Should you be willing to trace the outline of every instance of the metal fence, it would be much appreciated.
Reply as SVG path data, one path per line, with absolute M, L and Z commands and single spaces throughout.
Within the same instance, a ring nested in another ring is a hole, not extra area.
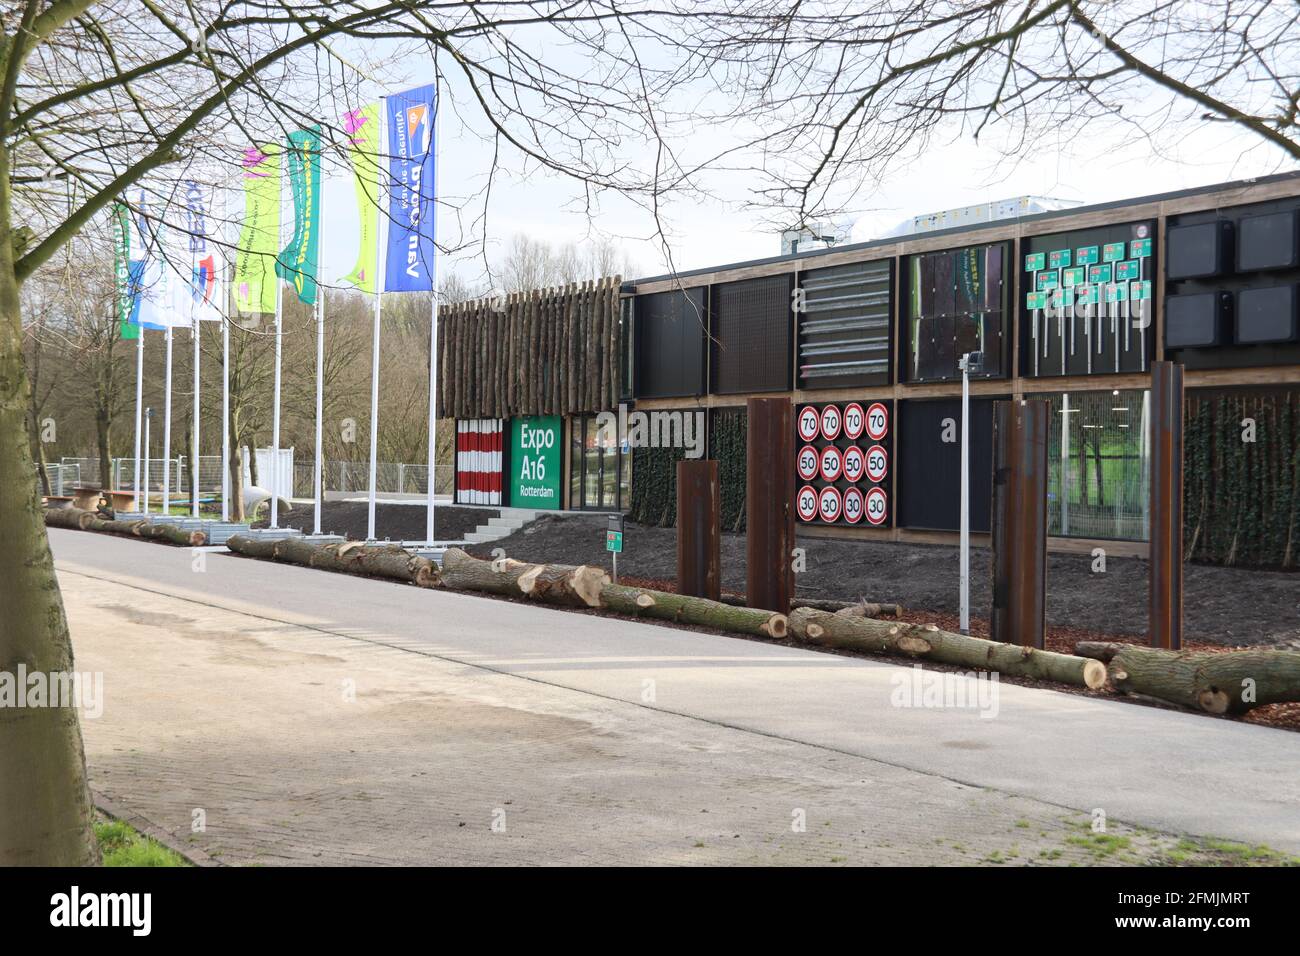
M 427 494 L 428 468 L 426 464 L 379 462 L 376 468 L 376 492 L 421 495 Z M 324 461 L 323 487 L 326 492 L 361 493 L 369 490 L 369 462 Z M 314 489 L 314 464 L 310 462 L 295 463 L 294 494 L 310 497 Z

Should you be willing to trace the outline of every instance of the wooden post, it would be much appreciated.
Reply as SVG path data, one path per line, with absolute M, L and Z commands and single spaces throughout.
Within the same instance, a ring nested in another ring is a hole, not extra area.
M 747 467 L 746 480 L 747 602 L 749 606 L 789 615 L 794 594 L 793 550 L 795 546 L 795 528 L 793 502 L 795 491 L 795 455 L 792 406 L 788 398 L 750 398 L 747 404 Z
M 677 463 L 677 589 L 679 594 L 719 600 L 721 595 L 720 547 L 720 486 L 717 460 L 682 460 Z
M 1150 405 L 1150 465 L 1149 618 L 1148 637 L 1151 646 L 1172 650 L 1181 650 L 1183 610 L 1183 461 L 1184 405 L 1183 367 L 1167 361 L 1152 362 L 1152 383 Z
M 992 603 L 990 618 L 990 639 L 1041 649 L 1045 648 L 1045 580 L 1047 525 L 1047 450 L 1050 413 L 1048 401 L 999 401 L 994 403 L 993 462 L 991 549 Z

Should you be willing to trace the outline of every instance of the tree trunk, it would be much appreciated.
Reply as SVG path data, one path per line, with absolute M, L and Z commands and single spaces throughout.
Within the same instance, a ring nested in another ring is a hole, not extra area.
M 75 665 L 70 635 L 39 502 L 36 470 L 25 426 L 29 386 L 22 357 L 19 291 L 13 269 L 8 156 L 0 149 L 0 490 L 0 539 L 0 608 L 0 669 L 6 681 L 16 681 L 19 663 L 28 673 L 71 674 Z M 0 865 L 95 865 L 99 863 L 79 720 L 74 706 L 25 707 L 0 706 Z
M 947 632 L 935 626 L 885 622 L 862 617 L 846 617 L 801 607 L 790 615 L 790 628 L 795 637 L 813 643 L 845 649 L 923 658 L 943 663 L 994 671 L 1008 675 L 1050 680 L 1096 689 L 1104 685 L 1106 678 L 1105 667 L 1097 661 Z
M 292 537 L 279 540 L 268 540 L 250 536 L 235 535 L 226 543 L 230 550 L 247 556 L 331 571 L 404 581 L 426 588 L 439 587 L 440 578 L 437 568 L 426 558 L 412 555 L 397 545 L 367 547 L 358 542 L 322 545 Z
M 111 428 L 111 418 L 108 409 L 101 407 L 96 410 L 96 429 L 97 451 L 99 459 L 100 487 L 104 489 L 112 489 L 116 487 L 113 481 L 111 452 L 110 448 Z

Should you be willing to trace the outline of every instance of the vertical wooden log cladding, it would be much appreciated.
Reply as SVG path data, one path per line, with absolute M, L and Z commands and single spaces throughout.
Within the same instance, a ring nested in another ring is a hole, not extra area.
M 564 288 L 565 326 L 564 363 L 566 369 L 565 392 L 565 413 L 573 413 L 577 405 L 576 374 L 578 366 L 576 339 L 574 332 L 575 308 L 573 291 L 574 283 L 568 283 Z
M 714 460 L 682 460 L 677 463 L 677 593 L 716 600 L 721 598 L 720 543 L 720 511 L 721 497 L 718 462 Z
M 1045 648 L 1045 580 L 1047 525 L 1047 449 L 1050 408 L 1048 401 L 999 401 L 994 403 L 993 461 L 991 550 L 992 600 L 989 635 L 993 640 L 1041 649 Z
M 512 417 L 519 406 L 519 368 L 524 360 L 525 350 L 521 347 L 522 325 L 519 313 L 517 296 L 512 294 L 506 297 L 506 311 L 509 328 L 508 333 L 510 340 L 510 364 L 508 370 L 508 397 L 507 401 L 508 413 Z
M 1183 366 L 1166 361 L 1152 362 L 1150 426 L 1150 470 L 1149 615 L 1148 637 L 1150 646 L 1180 651 L 1183 614 L 1183 467 L 1184 403 Z
M 795 544 L 793 500 L 795 493 L 795 458 L 792 405 L 787 398 L 750 398 L 747 404 L 747 463 L 746 484 L 747 602 L 750 606 L 788 615 L 794 592 L 793 551 Z

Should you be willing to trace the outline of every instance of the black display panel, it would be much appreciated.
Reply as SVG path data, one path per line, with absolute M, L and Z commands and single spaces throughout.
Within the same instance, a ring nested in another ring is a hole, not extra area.
M 1169 227 L 1166 232 L 1167 258 L 1167 279 L 1207 278 L 1228 273 L 1233 239 L 1233 223 L 1221 219 L 1220 221 Z
M 960 446 L 961 410 L 960 398 L 934 400 L 905 400 L 898 403 L 897 477 L 895 510 L 897 526 L 905 528 L 953 531 L 960 530 Z M 992 397 L 970 399 L 970 527 L 974 532 L 989 531 L 992 481 Z
M 667 397 L 703 395 L 706 390 L 706 373 L 708 305 L 707 288 L 700 288 L 648 294 L 636 297 L 634 324 L 635 345 L 633 390 L 635 397 Z
M 1295 209 L 1256 216 L 1243 217 L 1238 227 L 1237 242 L 1237 272 L 1245 272 L 1296 268 L 1300 263 L 1300 218 Z
M 1021 374 L 1028 377 L 1073 376 L 1141 372 L 1147 370 L 1155 346 L 1153 293 L 1157 253 L 1154 221 L 1149 220 L 1024 238 L 1021 242 L 1020 349 Z
M 798 325 L 798 383 L 803 389 L 834 388 L 890 384 L 891 380 L 893 277 L 892 260 L 887 259 L 810 270 L 801 274 Z
M 1211 292 L 1167 297 L 1166 303 L 1166 346 L 1171 349 L 1218 347 L 1228 342 L 1226 333 L 1230 323 L 1231 297 L 1225 293 Z
M 979 350 L 984 356 L 983 370 L 971 377 L 996 379 L 1006 375 L 1009 340 L 1006 330 L 1010 284 L 1010 243 L 1004 242 L 904 257 L 905 309 L 905 339 L 902 379 L 909 382 L 930 382 L 960 379 L 959 360 L 963 354 Z
M 1240 344 L 1261 344 L 1293 342 L 1297 341 L 1297 287 L 1292 285 L 1242 290 L 1238 295 L 1236 318 L 1236 341 Z
M 891 430 L 894 416 L 892 401 L 865 401 L 798 405 L 795 410 L 796 487 L 795 508 L 796 521 L 801 524 L 853 527 L 888 527 L 890 523 Z
M 719 394 L 790 390 L 792 369 L 791 352 L 793 334 L 792 275 L 778 275 L 716 285 L 714 289 L 714 335 L 711 348 L 713 360 L 712 391 Z

